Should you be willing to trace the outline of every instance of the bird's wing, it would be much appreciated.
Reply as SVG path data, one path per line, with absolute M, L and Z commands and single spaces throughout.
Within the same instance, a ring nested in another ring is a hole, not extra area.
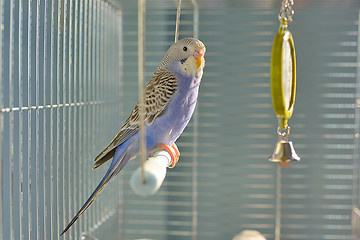
M 164 68 L 158 68 L 153 75 L 151 79 L 146 87 L 144 91 L 145 99 L 144 97 L 145 107 L 145 123 L 150 126 L 158 116 L 159 118 L 164 112 L 169 101 L 172 95 L 176 92 L 177 88 L 177 83 L 176 76 L 168 70 Z M 95 159 L 96 163 L 94 164 L 93 169 L 98 167 L 113 157 L 115 153 L 117 147 L 139 131 L 139 124 L 140 120 L 139 115 L 139 102 L 138 102 L 129 117 L 121 128 L 119 132 L 115 137 L 109 144 Z

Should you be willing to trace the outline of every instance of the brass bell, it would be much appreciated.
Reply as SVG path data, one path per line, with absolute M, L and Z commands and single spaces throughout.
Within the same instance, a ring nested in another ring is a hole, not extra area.
M 300 161 L 300 158 L 295 151 L 294 146 L 293 148 L 293 143 L 286 138 L 280 138 L 280 140 L 276 143 L 273 154 L 272 155 L 269 159 L 269 161 L 278 163 L 280 166 L 285 167 L 289 166 L 290 162 L 293 161 Z

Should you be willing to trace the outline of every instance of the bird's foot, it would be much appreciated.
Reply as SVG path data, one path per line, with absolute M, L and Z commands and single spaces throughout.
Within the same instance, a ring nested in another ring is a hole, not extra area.
M 167 151 L 171 157 L 171 166 L 170 164 L 169 168 L 174 168 L 176 164 L 177 163 L 180 156 L 180 153 L 175 143 L 171 146 L 170 146 L 163 144 L 158 144 L 156 149 L 152 150 L 149 155 L 152 156 L 156 151 L 163 150 Z
M 180 156 L 180 153 L 178 148 L 176 144 L 175 143 L 171 146 L 175 152 L 176 161 L 174 165 L 174 167 L 176 163 L 177 163 Z

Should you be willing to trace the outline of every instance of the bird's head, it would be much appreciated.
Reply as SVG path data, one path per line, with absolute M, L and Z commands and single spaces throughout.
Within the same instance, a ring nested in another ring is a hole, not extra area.
M 205 65 L 205 61 L 204 56 L 206 50 L 205 46 L 200 40 L 192 38 L 185 38 L 176 42 L 169 48 L 164 57 L 161 63 L 162 67 L 174 68 L 178 70 L 182 73 L 186 75 L 197 75 L 202 74 L 203 69 Z

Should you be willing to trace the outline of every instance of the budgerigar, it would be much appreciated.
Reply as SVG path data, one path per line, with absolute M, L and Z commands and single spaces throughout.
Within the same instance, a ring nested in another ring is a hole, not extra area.
M 160 147 L 171 154 L 173 166 L 177 161 L 180 155 L 175 142 L 182 132 L 188 123 L 194 111 L 198 96 L 199 85 L 203 74 L 203 69 L 205 65 L 204 55 L 206 50 L 205 45 L 199 40 L 192 38 L 185 38 L 176 42 L 169 48 L 144 91 L 145 111 L 146 148 L 148 152 Z M 120 130 L 120 131 L 110 143 L 95 159 L 94 169 L 100 166 L 112 158 L 109 169 L 92 194 L 60 235 L 64 234 L 75 222 L 84 211 L 91 205 L 102 190 L 120 171 L 128 162 L 136 156 L 139 151 L 139 110 L 138 103 Z

